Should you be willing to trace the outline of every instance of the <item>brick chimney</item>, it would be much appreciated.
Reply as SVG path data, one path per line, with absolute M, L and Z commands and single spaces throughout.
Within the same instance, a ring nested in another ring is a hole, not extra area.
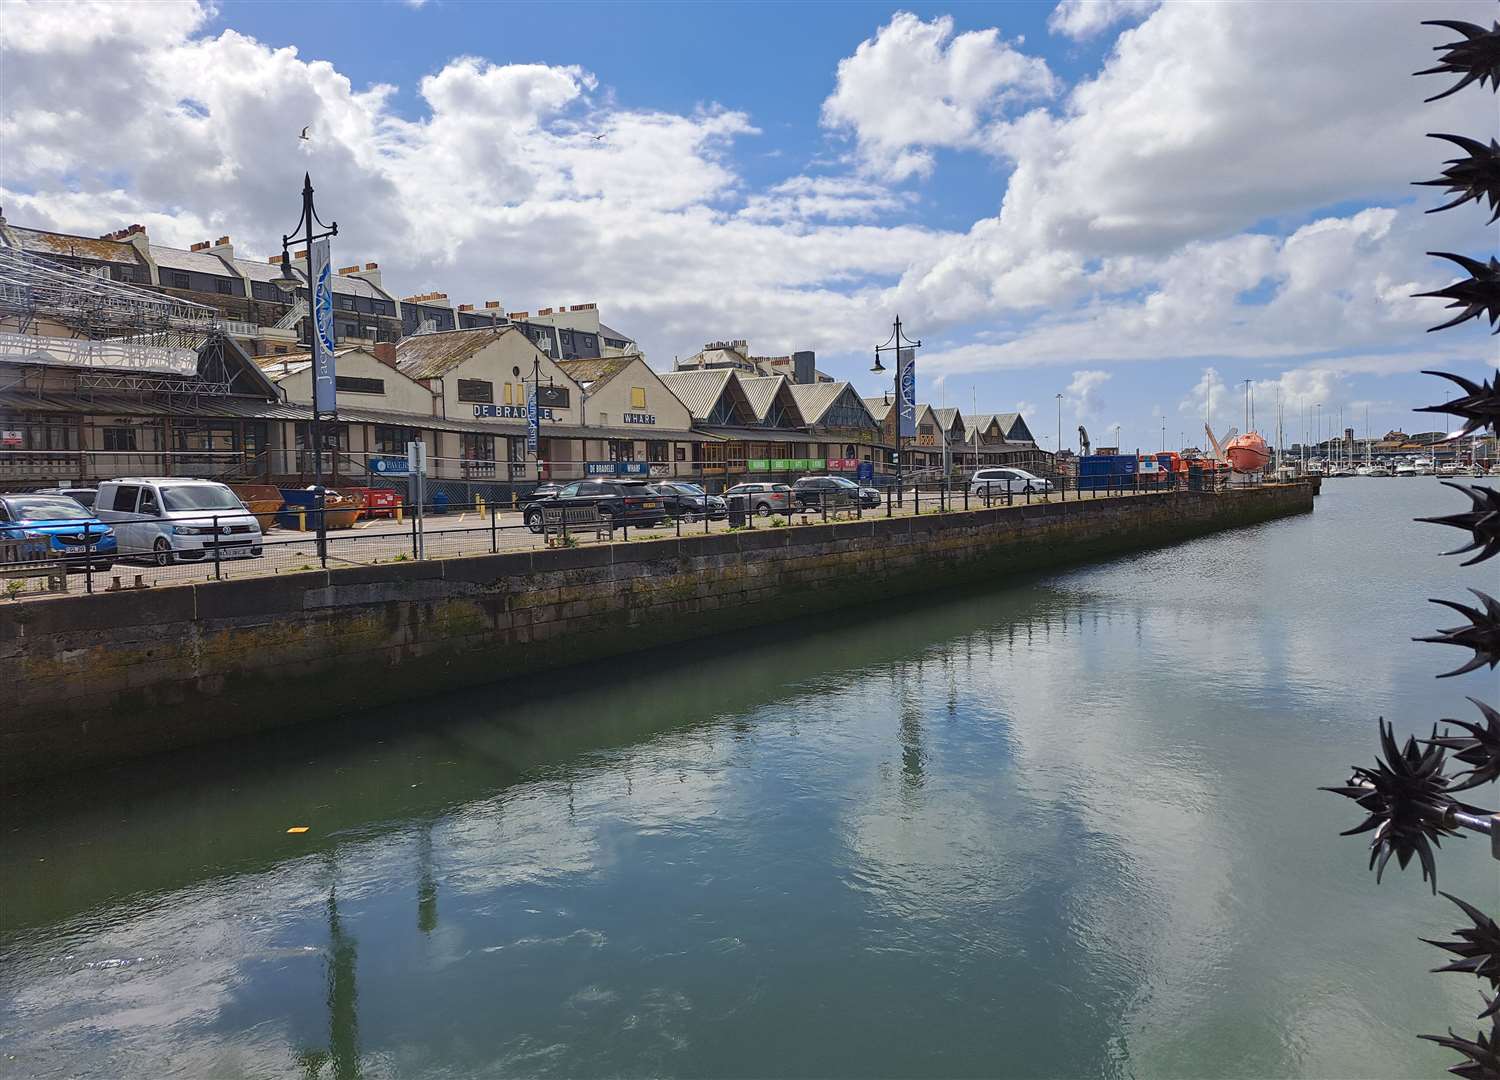
M 211 246 L 208 241 L 203 241 L 192 244 L 190 247 L 190 252 L 199 252 L 207 249 Z
M 371 351 L 377 361 L 393 369 L 397 368 L 397 353 L 395 343 L 386 341 L 375 343 Z
M 232 263 L 234 259 L 234 250 L 229 236 L 225 235 L 218 238 L 214 243 L 212 249 L 213 254 L 220 256 L 223 259 Z
M 486 300 L 484 304 L 485 309 L 499 309 L 501 306 L 500 301 L 496 300 Z
M 381 276 L 378 263 L 374 262 L 366 262 L 362 269 L 354 268 L 349 275 L 366 281 L 377 288 L 381 288 Z

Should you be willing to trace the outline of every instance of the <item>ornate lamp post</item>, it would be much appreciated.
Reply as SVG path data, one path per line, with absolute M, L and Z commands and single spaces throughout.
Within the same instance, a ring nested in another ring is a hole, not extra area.
M 894 321 L 892 336 L 883 344 L 875 347 L 875 357 L 871 373 L 882 373 L 886 370 L 881 361 L 881 353 L 895 352 L 897 360 L 895 367 L 895 404 L 896 412 L 895 437 L 896 501 L 899 506 L 902 502 L 902 432 L 903 408 L 908 404 L 915 410 L 914 360 L 913 349 L 921 347 L 922 341 L 908 339 L 903 333 L 901 321 L 898 315 Z M 903 375 L 910 368 L 912 372 L 909 401 L 903 387 Z
M 291 245 L 305 244 L 309 257 L 308 291 L 309 311 L 313 321 L 313 399 L 309 438 L 313 448 L 314 481 L 317 515 L 317 549 L 321 560 L 326 560 L 326 545 L 325 500 L 322 482 L 322 423 L 324 419 L 336 419 L 336 409 L 324 410 L 319 408 L 317 357 L 319 352 L 318 336 L 324 329 L 328 330 L 330 344 L 332 339 L 331 312 L 322 313 L 326 326 L 319 326 L 317 287 L 311 272 L 313 245 L 316 241 L 337 235 L 337 223 L 325 226 L 315 213 L 310 175 L 305 172 L 301 214 L 292 234 L 282 236 L 282 270 L 275 283 L 282 291 L 294 297 L 305 284 L 292 270 Z M 322 232 L 315 232 L 315 224 L 324 228 Z

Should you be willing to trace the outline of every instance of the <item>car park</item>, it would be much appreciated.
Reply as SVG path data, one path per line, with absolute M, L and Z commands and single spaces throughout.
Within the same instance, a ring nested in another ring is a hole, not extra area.
M 826 505 L 830 507 L 853 504 L 857 502 L 865 508 L 878 507 L 881 501 L 880 492 L 873 488 L 865 488 L 844 477 L 832 476 L 811 476 L 799 478 L 792 486 L 792 495 L 799 507 L 806 509 L 819 509 Z
M 97 489 L 90 487 L 57 487 L 55 488 L 40 489 L 34 494 L 41 494 L 62 495 L 73 499 L 86 508 L 93 508 L 97 494 Z
M 523 507 L 523 521 L 533 533 L 543 532 L 543 506 L 594 507 L 602 517 L 616 525 L 658 525 L 668 516 L 663 499 L 648 482 L 609 478 L 577 481 L 566 484 L 553 495 L 528 501 Z
M 748 511 L 762 517 L 767 517 L 776 512 L 790 512 L 794 502 L 791 486 L 783 483 L 749 482 L 735 485 L 726 490 L 724 494 L 726 501 L 733 496 L 745 496 Z
M 699 484 L 683 481 L 657 481 L 650 486 L 662 496 L 664 507 L 669 516 L 681 518 L 686 521 L 701 520 L 706 517 L 712 520 L 721 520 L 727 516 L 727 503 L 723 497 L 709 495 Z
M 69 570 L 109 570 L 117 551 L 117 537 L 112 529 L 76 500 L 66 496 L 47 493 L 0 494 L 0 539 L 45 542 L 52 556 L 69 560 Z
M 976 470 L 971 476 L 970 493 L 981 498 L 1004 495 L 1008 493 L 1020 494 L 1029 491 L 1034 494 L 1048 493 L 1054 490 L 1053 483 L 1024 469 L 1013 467 L 989 467 Z
M 178 561 L 197 562 L 261 556 L 264 540 L 259 522 L 228 487 L 218 482 L 188 478 L 146 478 L 121 478 L 100 483 L 95 509 L 100 519 L 115 529 L 121 557 L 145 558 L 163 567 Z

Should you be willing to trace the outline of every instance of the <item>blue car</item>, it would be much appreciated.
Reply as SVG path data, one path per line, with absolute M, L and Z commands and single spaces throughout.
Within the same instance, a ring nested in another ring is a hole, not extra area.
M 52 494 L 0 494 L 0 540 L 18 540 L 45 541 L 55 557 L 70 559 L 70 570 L 83 571 L 89 563 L 95 571 L 108 570 L 117 551 L 117 541 L 113 530 L 73 498 Z

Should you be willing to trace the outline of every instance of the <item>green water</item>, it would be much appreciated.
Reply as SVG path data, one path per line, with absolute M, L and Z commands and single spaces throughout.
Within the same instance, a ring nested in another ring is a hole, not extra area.
M 1408 518 L 1454 508 L 1455 497 L 1427 479 L 1329 481 L 1314 514 L 1074 571 L 783 626 L 360 717 L 5 793 L 0 841 L 0 1077 L 892 1076 L 1397 1077 L 1438 1074 L 1456 1058 L 1412 1035 L 1470 1024 L 1480 1005 L 1472 977 L 1427 974 L 1441 954 L 1416 940 L 1458 925 L 1411 871 L 1374 883 L 1349 804 L 1317 790 L 1373 756 L 1377 714 L 1406 731 L 1472 711 L 1463 694 L 1496 697 L 1493 672 L 1433 681 L 1468 654 L 1407 640 L 1450 621 L 1424 600 L 1496 579 L 1435 557 L 1454 537 Z M 1500 896 L 1495 866 L 1471 840 L 1444 846 L 1440 884 L 1478 902 Z

